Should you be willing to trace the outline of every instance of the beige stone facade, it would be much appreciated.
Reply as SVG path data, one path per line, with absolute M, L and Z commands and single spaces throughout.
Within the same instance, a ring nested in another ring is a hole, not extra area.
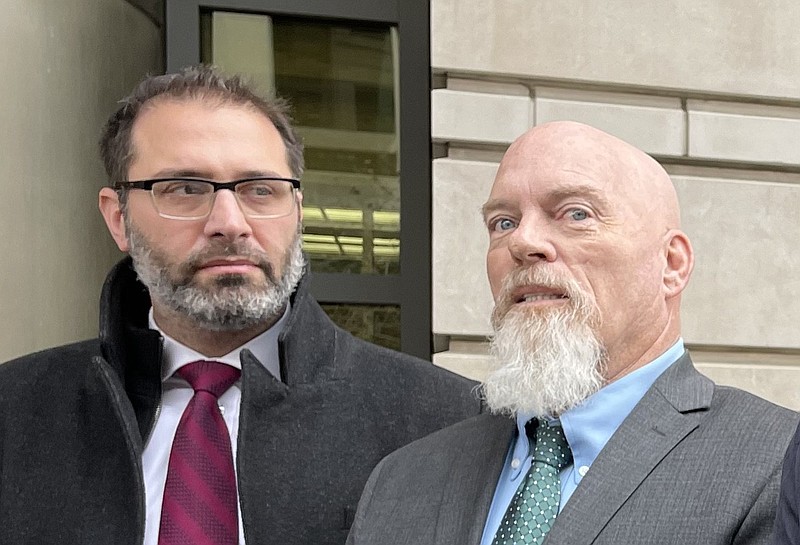
M 697 2 L 693 0 L 590 2 L 579 0 L 432 0 L 432 64 L 435 86 L 432 95 L 432 136 L 438 154 L 433 166 L 433 328 L 441 351 L 434 356 L 435 363 L 478 379 L 485 374 L 488 359 L 484 342 L 490 333 L 488 318 L 492 305 L 485 273 L 485 253 L 488 242 L 479 214 L 505 147 L 529 127 L 564 118 L 588 123 L 628 141 L 659 159 L 672 176 L 681 200 L 684 227 L 695 247 L 698 262 L 683 303 L 683 336 L 701 369 L 719 383 L 739 386 L 792 408 L 800 409 L 800 227 L 800 33 L 800 4 L 790 0 Z
M 3 12 L 0 48 L 4 53 L 4 75 L 0 90 L 2 117 L 0 175 L 0 224 L 4 233 L 0 240 L 0 295 L 4 319 L 0 331 L 0 362 L 36 349 L 97 335 L 97 302 L 103 279 L 111 264 L 120 257 L 107 233 L 97 208 L 97 191 L 106 181 L 96 148 L 101 126 L 119 99 L 147 72 L 162 68 L 162 43 L 160 26 L 143 11 L 122 0 L 27 0 L 2 2 Z
M 718 382 L 737 385 L 796 409 L 800 404 L 800 255 L 800 89 L 800 5 L 794 0 L 712 0 L 625 0 L 609 3 L 567 0 L 431 0 L 432 133 L 437 157 L 433 165 L 433 328 L 437 341 L 436 363 L 477 378 L 485 374 L 491 302 L 484 266 L 487 239 L 478 214 L 506 146 L 529 127 L 559 118 L 583 121 L 621 137 L 658 158 L 672 174 L 682 202 L 684 224 L 697 252 L 697 268 L 684 302 L 684 336 L 701 368 Z M 3 114 L 0 216 L 5 236 L 0 239 L 0 294 L 5 318 L 0 333 L 0 361 L 37 349 L 96 334 L 97 298 L 106 269 L 118 256 L 96 210 L 96 191 L 106 181 L 95 149 L 100 127 L 116 101 L 142 74 L 162 69 L 162 34 L 156 2 L 27 0 L 5 3 L 0 44 L 6 52 L 6 74 L 0 90 Z

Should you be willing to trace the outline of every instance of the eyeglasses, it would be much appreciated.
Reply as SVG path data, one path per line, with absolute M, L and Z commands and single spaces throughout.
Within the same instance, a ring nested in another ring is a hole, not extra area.
M 296 207 L 296 193 L 300 188 L 300 181 L 296 179 L 275 177 L 254 177 L 223 183 L 197 178 L 161 178 L 145 180 L 117 182 L 115 190 L 138 189 L 150 191 L 154 207 L 161 217 L 179 220 L 190 220 L 206 218 L 211 212 L 216 192 L 223 189 L 233 191 L 241 209 L 247 217 L 262 219 L 283 217 L 292 213 Z

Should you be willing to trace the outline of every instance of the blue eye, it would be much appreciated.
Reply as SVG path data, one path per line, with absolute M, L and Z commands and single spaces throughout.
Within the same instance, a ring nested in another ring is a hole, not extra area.
M 512 220 L 507 218 L 503 218 L 496 221 L 492 226 L 492 230 L 501 232 L 506 231 L 515 227 L 516 223 Z
M 573 220 L 580 221 L 584 220 L 588 218 L 588 214 L 585 210 L 576 208 L 570 211 L 569 215 Z

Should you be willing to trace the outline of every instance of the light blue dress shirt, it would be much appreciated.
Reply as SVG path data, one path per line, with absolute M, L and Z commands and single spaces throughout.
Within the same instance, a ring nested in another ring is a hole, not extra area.
M 573 463 L 560 472 L 561 488 L 560 511 L 564 506 L 604 446 L 659 376 L 675 362 L 684 352 L 684 341 L 680 339 L 666 351 L 650 363 L 607 385 L 588 398 L 580 405 L 562 414 L 559 420 L 573 454 Z M 517 418 L 517 432 L 511 440 L 503 469 L 500 475 L 484 529 L 481 545 L 491 545 L 495 535 L 513 497 L 530 468 L 531 458 L 530 444 L 525 431 L 525 425 L 533 416 L 529 414 L 519 414 Z

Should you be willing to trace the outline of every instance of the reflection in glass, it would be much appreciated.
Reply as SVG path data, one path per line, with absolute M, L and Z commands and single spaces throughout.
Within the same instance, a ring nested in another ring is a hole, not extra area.
M 400 306 L 386 305 L 329 304 L 321 304 L 322 308 L 336 324 L 356 336 L 367 341 L 396 350 L 400 350 Z
M 372 25 L 214 11 L 203 14 L 201 30 L 203 62 L 213 62 L 226 71 L 248 73 L 264 92 L 276 92 L 291 100 L 297 128 L 305 142 L 306 172 L 302 180 L 304 197 L 304 246 L 314 271 L 372 274 L 399 274 L 400 203 L 397 92 L 397 29 L 388 25 Z

